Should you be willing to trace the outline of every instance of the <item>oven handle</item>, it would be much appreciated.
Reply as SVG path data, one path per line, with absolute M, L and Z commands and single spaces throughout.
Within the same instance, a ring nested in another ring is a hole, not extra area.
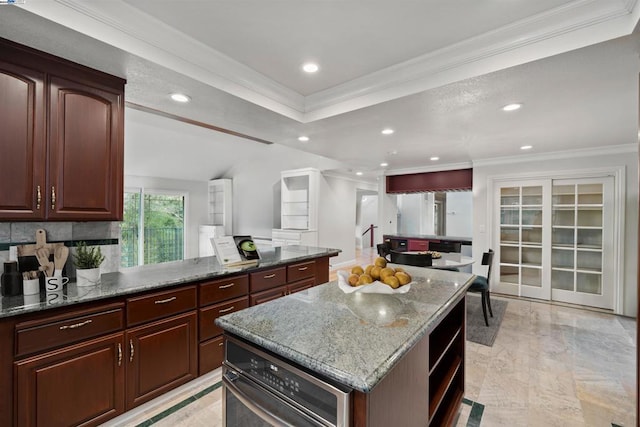
M 235 374 L 234 378 L 225 373 L 222 377 L 222 382 L 227 388 L 237 399 L 251 410 L 255 414 L 265 421 L 273 425 L 292 427 L 296 427 L 295 426 L 268 411 L 268 410 L 253 401 L 248 397 L 233 383 L 240 378 L 240 374 Z M 283 401 L 282 403 L 297 413 L 310 421 L 317 424 L 319 422 L 310 418 L 310 417 L 299 410 Z M 266 391 L 264 392 L 268 393 L 270 392 Z

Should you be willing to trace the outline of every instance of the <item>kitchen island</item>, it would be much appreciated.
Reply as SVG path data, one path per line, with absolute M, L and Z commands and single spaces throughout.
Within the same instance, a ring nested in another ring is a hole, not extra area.
M 455 419 L 464 391 L 465 294 L 475 276 L 471 274 L 407 267 L 414 280 L 408 292 L 390 294 L 344 293 L 334 281 L 278 300 L 221 317 L 216 321 L 229 339 L 248 344 L 340 389 L 352 390 L 349 395 L 348 413 L 338 415 L 336 425 L 371 426 L 449 425 Z M 241 370 L 227 360 L 231 371 Z M 230 392 L 226 386 L 225 397 Z

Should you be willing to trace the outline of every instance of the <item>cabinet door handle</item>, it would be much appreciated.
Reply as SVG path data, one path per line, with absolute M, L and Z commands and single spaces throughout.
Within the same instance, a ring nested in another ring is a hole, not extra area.
M 79 323 L 68 325 L 64 325 L 59 327 L 60 330 L 73 329 L 75 329 L 86 325 L 92 323 L 92 320 L 90 319 Z
M 267 279 L 273 278 L 277 275 L 275 274 L 268 274 L 270 275 L 266 275 L 262 278 Z
M 168 303 L 177 299 L 178 298 L 174 296 L 163 300 L 157 300 L 156 299 L 155 304 L 163 304 Z
M 131 338 L 130 341 L 130 359 L 129 359 L 131 363 L 133 360 L 135 351 L 134 350 L 134 346 Z
M 306 266 L 304 267 L 299 267 L 298 270 L 300 271 L 304 271 L 308 269 L 308 267 Z
M 225 309 L 219 310 L 219 313 L 225 313 L 230 311 L 234 309 L 234 306 L 230 306 L 232 307 L 229 307 Z
M 224 345 L 224 341 L 222 342 L 221 343 L 220 341 L 219 346 L 223 346 Z
M 55 188 L 53 185 L 51 188 L 51 209 L 54 210 L 55 210 L 56 197 Z
M 39 184 L 37 187 L 37 201 L 36 210 L 40 210 L 41 202 L 41 188 Z
M 118 364 L 119 368 L 121 366 L 122 358 L 122 348 L 121 343 L 118 343 Z
M 220 284 L 219 289 L 225 289 L 231 287 L 235 285 L 235 283 L 229 283 L 231 284 L 221 285 Z

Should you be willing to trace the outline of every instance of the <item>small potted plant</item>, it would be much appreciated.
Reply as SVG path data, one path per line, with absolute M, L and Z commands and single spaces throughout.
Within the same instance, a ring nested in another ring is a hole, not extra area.
M 73 255 L 74 263 L 76 267 L 76 274 L 77 286 L 91 286 L 100 284 L 100 266 L 105 258 L 99 247 L 88 247 L 85 242 L 78 242 L 76 249 L 76 253 Z

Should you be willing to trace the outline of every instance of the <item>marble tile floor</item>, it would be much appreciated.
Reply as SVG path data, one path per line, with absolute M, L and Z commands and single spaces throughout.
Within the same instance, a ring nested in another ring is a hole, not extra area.
M 494 345 L 490 347 L 467 342 L 466 381 L 465 399 L 456 426 L 635 426 L 635 371 L 636 331 L 635 320 L 600 312 L 507 297 L 508 304 L 504 319 Z M 181 393 L 159 407 L 146 410 L 133 418 L 110 421 L 109 426 L 221 426 L 221 389 L 218 385 L 220 374 L 218 370 L 197 388 Z

